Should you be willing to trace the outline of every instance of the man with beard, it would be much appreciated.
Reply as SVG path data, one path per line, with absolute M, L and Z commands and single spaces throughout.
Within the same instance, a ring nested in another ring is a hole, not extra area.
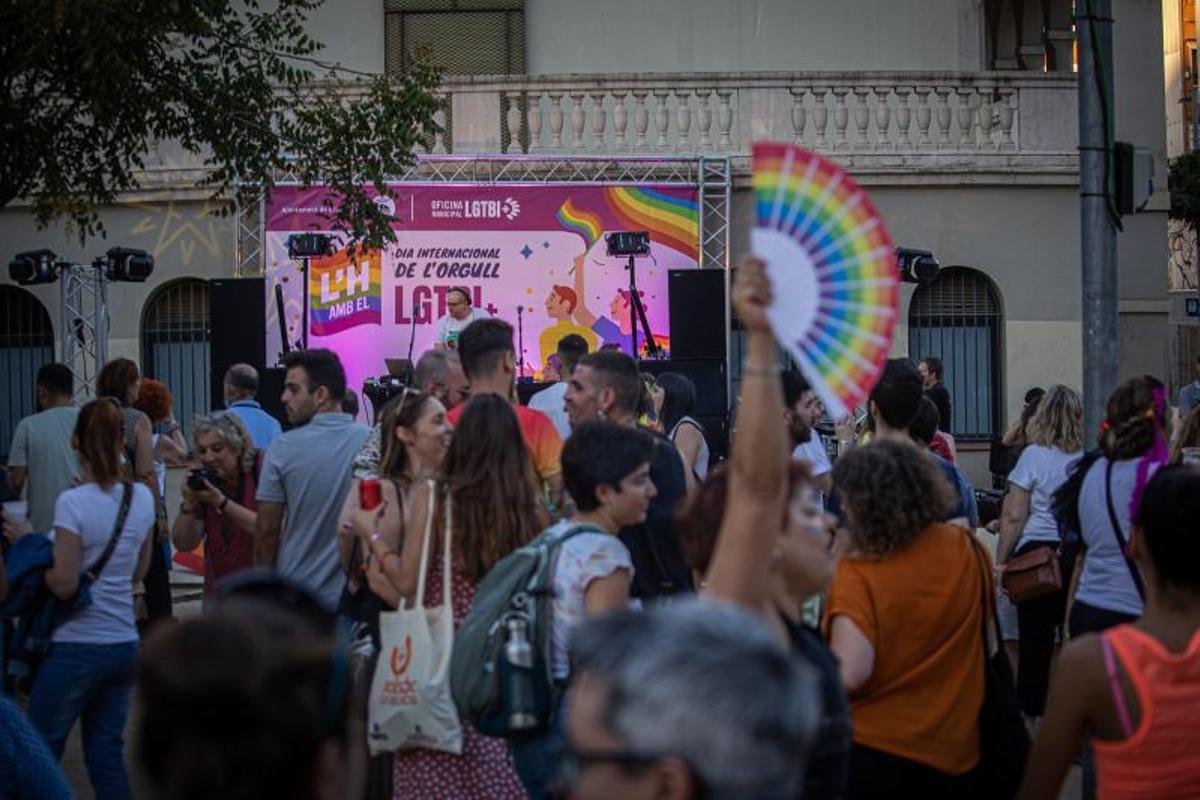
M 650 463 L 650 477 L 658 492 L 650 504 L 645 523 L 623 527 L 618 536 L 630 551 L 634 568 L 631 596 L 647 601 L 659 597 L 693 590 L 692 576 L 674 527 L 674 507 L 685 496 L 686 486 L 682 461 L 674 446 L 662 435 L 654 435 L 655 446 Z M 572 427 L 576 428 L 585 422 L 600 419 L 630 427 L 636 427 L 640 396 L 644 390 L 635 360 L 623 352 L 603 350 L 583 357 L 574 369 L 564 397 L 565 409 Z
M 809 384 L 799 372 L 793 369 L 784 371 L 781 376 L 785 403 L 784 416 L 791 434 L 793 448 L 792 459 L 808 462 L 812 475 L 812 479 L 823 495 L 828 496 L 832 488 L 832 467 L 825 445 L 815 429 L 823 414 L 822 403 Z

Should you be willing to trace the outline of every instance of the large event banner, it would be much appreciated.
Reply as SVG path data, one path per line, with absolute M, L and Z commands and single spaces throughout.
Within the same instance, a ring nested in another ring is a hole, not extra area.
M 419 355 L 434 346 L 436 321 L 447 312 L 446 295 L 454 286 L 467 289 L 475 307 L 511 323 L 521 336 L 525 375 L 541 378 L 562 335 L 581 334 L 592 350 L 609 343 L 631 352 L 628 258 L 607 257 L 604 234 L 615 231 L 649 231 L 652 254 L 637 259 L 637 287 L 656 343 L 670 351 L 667 270 L 697 267 L 699 241 L 697 188 L 655 185 L 462 185 L 398 184 L 392 188 L 397 199 L 378 199 L 397 218 L 397 242 L 381 252 L 357 252 L 352 260 L 345 248 L 310 262 L 308 301 L 309 348 L 327 347 L 338 353 L 346 368 L 349 387 L 359 389 L 364 379 L 386 373 L 385 359 Z M 289 234 L 327 229 L 327 189 L 277 188 L 266 211 L 267 360 L 273 363 L 282 350 L 274 286 L 283 287 L 286 334 L 293 346 L 301 337 L 304 298 L 302 265 L 288 257 L 286 244 Z M 644 350 L 640 329 L 639 350 Z

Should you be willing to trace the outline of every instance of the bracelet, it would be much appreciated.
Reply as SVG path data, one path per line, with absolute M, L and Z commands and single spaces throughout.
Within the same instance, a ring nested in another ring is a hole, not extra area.
M 230 501 L 229 497 L 225 496 L 222 501 L 217 508 L 218 513 L 224 513 L 226 507 Z

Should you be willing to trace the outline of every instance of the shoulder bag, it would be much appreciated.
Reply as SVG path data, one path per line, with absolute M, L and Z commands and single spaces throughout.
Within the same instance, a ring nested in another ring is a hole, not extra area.
M 1118 546 L 1119 551 L 1126 564 L 1139 597 L 1144 603 L 1145 597 L 1144 586 L 1138 568 L 1129 556 L 1127 544 L 1121 532 L 1118 518 L 1116 514 L 1112 499 L 1112 480 L 1113 462 L 1108 460 L 1106 466 L 1106 503 L 1111 527 Z

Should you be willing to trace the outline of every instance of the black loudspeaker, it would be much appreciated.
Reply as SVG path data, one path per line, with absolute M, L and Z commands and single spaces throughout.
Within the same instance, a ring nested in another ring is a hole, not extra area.
M 260 369 L 265 366 L 265 291 L 263 278 L 219 279 L 209 281 L 210 349 L 210 364 L 226 367 L 239 362 L 248 363 Z
M 288 430 L 292 427 L 288 421 L 286 411 L 283 405 L 281 397 L 285 382 L 286 370 L 282 367 L 259 370 L 259 389 L 257 399 L 264 411 L 279 420 L 284 430 Z
M 678 269 L 668 271 L 669 319 L 672 357 L 678 359 L 726 359 L 724 270 L 718 269 Z
M 697 416 L 726 417 L 728 413 L 726 374 L 726 363 L 720 359 L 692 359 L 673 358 L 661 360 L 645 360 L 638 363 L 641 372 L 657 375 L 667 372 L 678 373 L 690 379 L 696 388 L 696 406 L 692 412 Z

